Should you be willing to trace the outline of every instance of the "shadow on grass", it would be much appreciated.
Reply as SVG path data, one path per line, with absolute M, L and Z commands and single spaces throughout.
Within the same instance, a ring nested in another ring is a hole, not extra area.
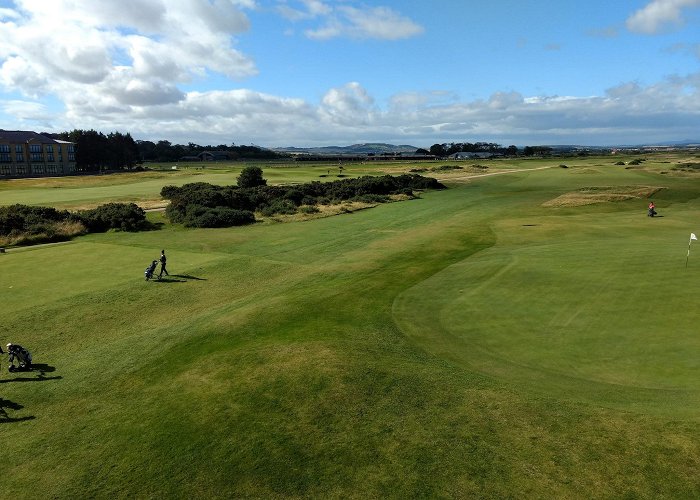
M 206 279 L 190 275 L 171 275 L 161 278 L 155 278 L 150 281 L 158 283 L 183 283 L 192 280 L 202 281 L 206 281 Z
M 152 281 L 156 283 L 185 283 L 186 281 L 187 280 L 179 279 L 175 279 L 168 277 L 164 277 L 166 278 L 156 278 L 150 281 Z
M 59 380 L 63 378 L 62 376 L 55 376 L 47 377 L 46 373 L 54 372 L 57 368 L 46 364 L 32 364 L 30 370 L 18 370 L 10 373 L 36 374 L 36 377 L 21 376 L 10 379 L 6 379 L 0 380 L 0 383 L 17 382 L 32 382 L 52 380 Z
M 7 400 L 0 398 L 0 424 L 5 423 L 9 423 L 25 421 L 35 419 L 35 416 L 29 416 L 14 418 L 7 413 L 7 408 L 16 411 L 22 409 L 23 405 Z

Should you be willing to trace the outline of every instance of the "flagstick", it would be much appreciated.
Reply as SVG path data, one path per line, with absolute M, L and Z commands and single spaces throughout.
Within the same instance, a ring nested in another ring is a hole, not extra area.
M 687 269 L 688 262 L 690 249 L 693 238 L 697 240 L 694 233 L 691 233 L 689 240 L 689 242 L 686 260 L 685 267 Z

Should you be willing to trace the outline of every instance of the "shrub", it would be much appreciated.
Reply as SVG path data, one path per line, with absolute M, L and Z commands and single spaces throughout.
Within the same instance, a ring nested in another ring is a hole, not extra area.
M 389 201 L 389 197 L 385 195 L 371 194 L 362 194 L 352 199 L 355 201 L 366 203 L 384 203 Z
M 190 205 L 183 222 L 186 227 L 214 228 L 229 227 L 255 223 L 254 213 L 248 211 L 238 210 L 225 207 L 216 207 L 212 208 L 196 205 Z
M 297 208 L 291 201 L 287 200 L 274 200 L 271 204 L 260 208 L 260 212 L 265 216 L 271 216 L 277 214 L 289 215 L 293 214 L 297 212 Z
M 304 205 L 299 208 L 300 212 L 304 214 L 312 214 L 319 213 L 320 211 L 316 206 L 312 205 Z
M 316 181 L 296 186 L 276 186 L 258 185 L 251 187 L 234 186 L 217 186 L 206 183 L 197 183 L 187 184 L 180 187 L 166 186 L 161 191 L 161 195 L 171 201 L 166 210 L 166 215 L 172 222 L 192 224 L 193 218 L 205 217 L 210 218 L 211 214 L 205 216 L 205 208 L 219 208 L 223 207 L 250 212 L 259 211 L 266 216 L 277 214 L 292 214 L 297 212 L 297 206 L 323 204 L 336 204 L 346 200 L 353 200 L 363 196 L 372 203 L 388 201 L 387 196 L 393 194 L 405 194 L 411 196 L 414 190 L 437 189 L 445 188 L 435 179 L 413 174 L 394 177 L 389 175 L 377 177 L 369 176 L 323 183 Z M 218 222 L 207 222 L 207 224 L 218 224 Z M 255 166 L 247 169 L 256 169 L 262 171 Z M 199 215 L 192 215 L 194 210 Z
M 430 169 L 433 171 L 444 171 L 459 170 L 463 169 L 463 167 L 456 165 L 440 165 L 442 166 L 437 166 Z
M 50 207 L 31 206 L 19 204 L 0 207 L 0 235 L 5 235 L 25 233 L 30 234 L 37 234 L 43 232 L 47 225 L 53 225 L 59 222 L 67 220 L 70 216 L 69 212 L 65 211 L 60 211 Z
M 146 227 L 146 220 L 145 211 L 133 203 L 110 203 L 99 206 L 95 209 L 80 211 L 73 215 L 74 220 L 81 222 L 87 228 L 89 232 L 104 232 L 110 229 L 116 229 L 124 231 L 137 231 Z

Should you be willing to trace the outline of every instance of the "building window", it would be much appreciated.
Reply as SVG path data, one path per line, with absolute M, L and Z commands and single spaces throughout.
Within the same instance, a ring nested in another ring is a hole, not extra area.
M 6 144 L 0 144 L 0 162 L 7 162 L 7 163 L 11 162 L 10 151 L 10 146 Z
M 47 161 L 51 162 L 55 161 L 54 158 L 54 153 L 53 146 L 51 145 L 47 145 L 46 148 L 47 157 Z
M 8 176 L 11 175 L 11 169 L 10 165 L 1 165 L 0 168 L 0 175 L 4 176 Z
M 26 175 L 26 166 L 23 164 L 19 164 L 17 165 L 16 166 L 16 174 L 19 175 Z
M 23 147 L 20 143 L 15 146 L 15 161 L 18 162 L 23 162 L 24 160 L 23 151 L 24 153 Z
M 34 144 L 30 145 L 30 158 L 32 162 L 43 162 L 44 158 L 43 157 L 42 146 L 39 144 L 35 145 Z
M 69 144 L 68 147 L 68 161 L 75 161 L 75 149 L 73 144 Z
M 50 174 L 55 175 L 57 172 L 57 168 L 55 164 L 49 164 L 51 165 L 47 165 L 47 173 Z
M 45 169 L 44 165 L 40 164 L 33 164 L 32 167 L 32 173 L 34 174 L 38 174 L 42 175 L 45 174 Z

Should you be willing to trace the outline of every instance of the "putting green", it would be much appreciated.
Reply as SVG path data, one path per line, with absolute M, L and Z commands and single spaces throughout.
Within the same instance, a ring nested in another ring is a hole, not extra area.
M 697 276 L 700 266 L 693 259 L 688 269 L 684 268 L 689 233 L 683 220 L 653 219 L 630 214 L 609 216 L 603 221 L 589 215 L 561 218 L 541 218 L 531 223 L 517 219 L 496 223 L 499 244 L 448 268 L 404 292 L 394 303 L 394 315 L 401 328 L 427 351 L 533 391 L 608 405 L 690 415 L 700 401 L 700 338 L 693 300 L 700 292 Z

